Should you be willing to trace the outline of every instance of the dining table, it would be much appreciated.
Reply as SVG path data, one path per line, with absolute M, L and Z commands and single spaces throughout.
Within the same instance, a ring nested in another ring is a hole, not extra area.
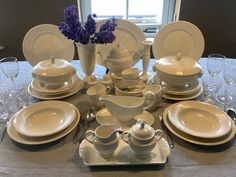
M 236 139 L 235 137 L 230 141 L 224 144 L 216 146 L 206 146 L 189 143 L 171 134 L 175 147 L 170 149 L 170 154 L 165 164 L 128 165 L 114 166 L 95 166 L 91 167 L 84 164 L 83 159 L 79 157 L 78 153 L 79 143 L 74 144 L 73 139 L 75 132 L 75 128 L 70 134 L 56 141 L 50 143 L 39 145 L 26 145 L 15 142 L 6 134 L 0 146 L 0 176 L 23 177 L 73 177 L 77 176 L 86 177 L 103 177 L 108 176 L 117 177 L 121 177 L 137 176 L 135 177 L 152 176 L 179 177 L 236 177 Z M 33 67 L 26 61 L 19 61 L 19 74 L 14 84 L 19 88 L 25 86 L 33 79 L 31 74 Z M 77 93 L 61 100 L 74 104 L 82 114 L 90 107 L 86 93 L 86 89 L 82 89 Z M 153 126 L 154 130 L 160 128 L 160 121 L 158 117 L 168 105 L 175 103 L 177 101 L 165 100 L 156 110 L 151 113 L 155 119 Z M 106 68 L 100 65 L 96 65 L 94 73 L 98 78 L 102 78 L 106 72 Z M 79 60 L 73 60 L 72 63 L 75 67 L 78 75 L 82 78 L 84 75 L 81 69 Z M 206 64 L 207 58 L 200 58 L 199 63 L 206 73 Z M 151 58 L 149 65 L 149 74 L 153 74 L 152 67 L 156 60 Z M 95 120 L 88 128 L 93 129 L 99 125 Z M 142 59 L 134 66 L 142 70 Z M 35 102 L 42 101 L 30 96 L 31 105 Z M 6 82 L 4 76 L 2 76 L 1 83 Z M 4 88 L 9 86 L 5 83 Z M 236 62 L 233 58 L 231 62 Z M 198 100 L 202 99 L 199 96 Z

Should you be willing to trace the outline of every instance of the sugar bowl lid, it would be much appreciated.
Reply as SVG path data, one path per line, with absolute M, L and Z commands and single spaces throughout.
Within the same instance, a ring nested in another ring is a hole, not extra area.
M 33 72 L 34 74 L 47 77 L 53 77 L 63 75 L 65 75 L 69 73 L 73 73 L 75 70 L 75 69 L 68 61 L 61 59 L 56 59 L 53 57 L 49 58 L 51 59 L 45 60 L 44 60 L 40 62 L 35 66 L 34 65 Z
M 150 125 L 146 124 L 145 123 L 143 120 L 138 120 L 136 124 L 134 125 L 133 126 L 130 131 L 132 137 L 136 137 L 134 138 L 141 140 L 146 140 L 151 138 L 155 135 L 155 131 L 154 130 Z
M 110 58 L 120 58 L 125 57 L 130 55 L 128 49 L 124 47 L 119 44 L 118 44 L 110 50 L 109 55 Z
M 154 64 L 155 70 L 156 70 L 173 75 L 185 76 L 194 75 L 201 73 L 202 70 L 201 67 L 196 61 L 189 57 L 185 57 L 180 54 L 182 53 L 177 53 L 176 55 L 172 56 L 167 56 L 157 60 L 155 66 Z

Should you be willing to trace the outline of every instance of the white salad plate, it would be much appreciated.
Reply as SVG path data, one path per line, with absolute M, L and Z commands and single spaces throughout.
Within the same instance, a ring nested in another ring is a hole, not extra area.
M 117 124 L 121 126 L 123 130 L 129 130 L 132 126 L 134 124 L 127 125 L 123 124 L 120 122 L 114 117 L 111 114 L 107 109 L 108 108 L 104 108 L 100 110 L 96 113 L 96 119 L 98 123 L 102 125 L 105 124 Z M 144 112 L 134 117 L 136 118 L 133 119 L 137 120 L 139 119 L 144 121 L 147 124 L 151 126 L 154 122 L 154 117 L 149 112 L 145 111 L 142 111 Z
M 96 45 L 96 50 L 100 52 L 101 53 L 103 58 L 107 58 L 106 57 L 109 53 L 110 49 L 118 44 L 119 44 L 125 48 L 127 48 L 130 52 L 132 51 L 141 52 L 143 48 L 143 44 L 142 43 L 145 39 L 144 33 L 141 30 L 137 25 L 129 21 L 120 19 L 117 19 L 117 25 L 115 30 L 114 33 L 116 37 L 116 39 L 112 44 L 100 45 Z M 100 27 L 100 26 L 107 20 L 101 20 L 97 22 L 97 31 Z M 104 62 L 103 62 L 102 58 L 98 57 L 97 58 L 97 63 L 105 66 Z M 140 59 L 140 56 L 137 56 L 135 63 Z
M 80 157 L 83 159 L 83 163 L 88 166 L 109 166 L 130 165 L 152 165 L 165 164 L 167 161 L 167 159 L 170 154 L 170 148 L 167 142 L 164 138 L 163 138 L 158 141 L 156 145 L 152 151 L 150 157 L 146 159 L 141 159 L 136 156 L 134 151 L 129 147 L 129 145 L 124 142 L 120 138 L 119 144 L 116 150 L 115 151 L 113 156 L 107 159 L 102 157 L 96 149 L 93 144 L 90 143 L 85 139 L 81 142 L 79 150 Z
M 28 106 L 20 111 L 18 113 L 14 118 L 12 122 L 15 129 L 19 134 L 30 137 L 39 137 L 48 136 L 59 132 L 66 128 L 74 121 L 76 114 L 76 112 L 73 105 L 69 103 L 61 101 L 42 101 L 44 102 L 39 102 Z
M 192 136 L 181 131 L 174 126 L 169 120 L 168 115 L 169 109 L 173 106 L 175 105 L 171 105 L 164 110 L 163 115 L 163 121 L 166 126 L 170 132 L 174 134 L 176 136 L 183 140 L 194 144 L 208 146 L 213 146 L 220 145 L 226 143 L 235 137 L 236 129 L 235 124 L 234 126 L 233 120 L 231 120 L 231 124 L 232 126 L 230 132 L 224 136 L 217 138 L 201 138 L 194 136 Z
M 168 117 L 171 123 L 178 129 L 182 131 L 187 134 L 198 137 L 203 138 L 217 138 L 225 135 L 230 132 L 230 131 L 232 127 L 231 122 L 231 118 L 224 112 L 215 106 L 210 104 L 198 101 L 183 101 L 178 103 L 177 103 L 169 109 Z
M 83 85 L 83 81 L 79 79 L 77 79 L 77 80 L 71 89 L 67 90 L 66 92 L 54 94 L 49 94 L 40 92 L 34 89 L 31 85 L 32 84 L 29 84 L 28 89 L 28 93 L 34 97 L 42 100 L 52 100 L 65 98 L 71 96 L 75 94 L 80 90 L 82 89 L 84 84 Z
M 73 42 L 65 37 L 60 31 L 59 32 L 58 26 L 50 24 L 42 24 L 37 26 L 36 26 L 29 30 L 26 34 L 23 40 L 23 53 L 27 61 L 33 66 L 34 66 L 38 63 L 43 60 L 48 59 L 52 56 L 59 59 L 64 59 L 70 62 L 71 62 L 74 56 L 75 51 Z
M 59 139 L 64 137 L 74 130 L 74 128 L 76 128 L 78 123 L 79 123 L 80 118 L 80 114 L 79 110 L 75 107 L 74 108 L 76 111 L 76 115 L 74 121 L 65 129 L 55 134 L 49 136 L 41 137 L 28 137 L 20 135 L 16 130 L 13 125 L 13 120 L 16 115 L 17 117 L 17 113 L 15 114 L 9 122 L 7 128 L 7 132 L 10 138 L 16 142 L 23 144 L 30 145 L 39 145 L 49 143 L 54 141 L 59 140 Z
M 73 88 L 76 83 L 77 85 L 78 79 L 81 79 L 76 75 L 74 75 L 70 80 L 64 83 L 64 85 L 58 88 L 54 89 L 47 89 L 47 88 L 42 86 L 42 85 L 38 79 L 33 79 L 31 82 L 31 87 L 35 90 L 37 90 L 37 92 L 40 92 L 48 94 L 60 94 L 65 92 Z
M 173 56 L 177 54 L 177 53 L 181 53 L 182 56 L 191 58 L 194 60 L 199 60 L 204 50 L 204 38 L 200 30 L 194 25 L 188 22 L 184 21 L 175 21 L 177 22 L 173 22 L 166 25 L 162 28 L 160 30 L 157 34 L 154 39 L 153 49 L 153 53 L 156 59 L 157 59 L 168 56 Z

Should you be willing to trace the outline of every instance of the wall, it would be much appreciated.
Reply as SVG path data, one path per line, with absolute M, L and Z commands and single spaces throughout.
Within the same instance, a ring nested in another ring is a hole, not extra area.
M 179 20 L 185 20 L 190 22 L 196 25 L 202 32 L 204 36 L 205 40 L 205 50 L 203 56 L 208 56 L 209 53 L 219 53 L 223 54 L 227 57 L 231 57 L 236 58 L 236 11 L 235 9 L 236 5 L 236 0 L 225 0 L 227 1 L 219 0 L 181 0 L 181 7 L 180 11 Z
M 37 25 L 42 24 L 53 24 L 58 25 L 63 19 L 63 9 L 67 6 L 73 3 L 77 5 L 77 0 L 36 0 L 38 1 L 32 0 L 1 0 L 0 3 L 0 44 L 5 45 L 7 49 L 3 50 L 0 50 L 0 58 L 7 56 L 15 56 L 20 59 L 24 59 L 22 48 L 22 42 L 24 37 L 28 30 Z

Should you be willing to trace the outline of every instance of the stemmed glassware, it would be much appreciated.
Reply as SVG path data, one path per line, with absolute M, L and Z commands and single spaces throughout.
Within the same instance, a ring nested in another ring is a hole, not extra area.
M 211 77 L 207 80 L 210 81 L 211 79 L 211 82 L 207 82 L 205 87 L 207 94 L 207 95 L 204 99 L 205 103 L 206 102 L 214 103 L 214 100 L 216 96 L 216 94 L 219 90 L 220 86 L 217 81 L 218 78 L 220 73 L 223 71 L 225 63 L 225 59 L 226 59 L 224 55 L 218 54 L 211 54 L 208 56 L 207 63 L 207 69 L 210 76 Z

